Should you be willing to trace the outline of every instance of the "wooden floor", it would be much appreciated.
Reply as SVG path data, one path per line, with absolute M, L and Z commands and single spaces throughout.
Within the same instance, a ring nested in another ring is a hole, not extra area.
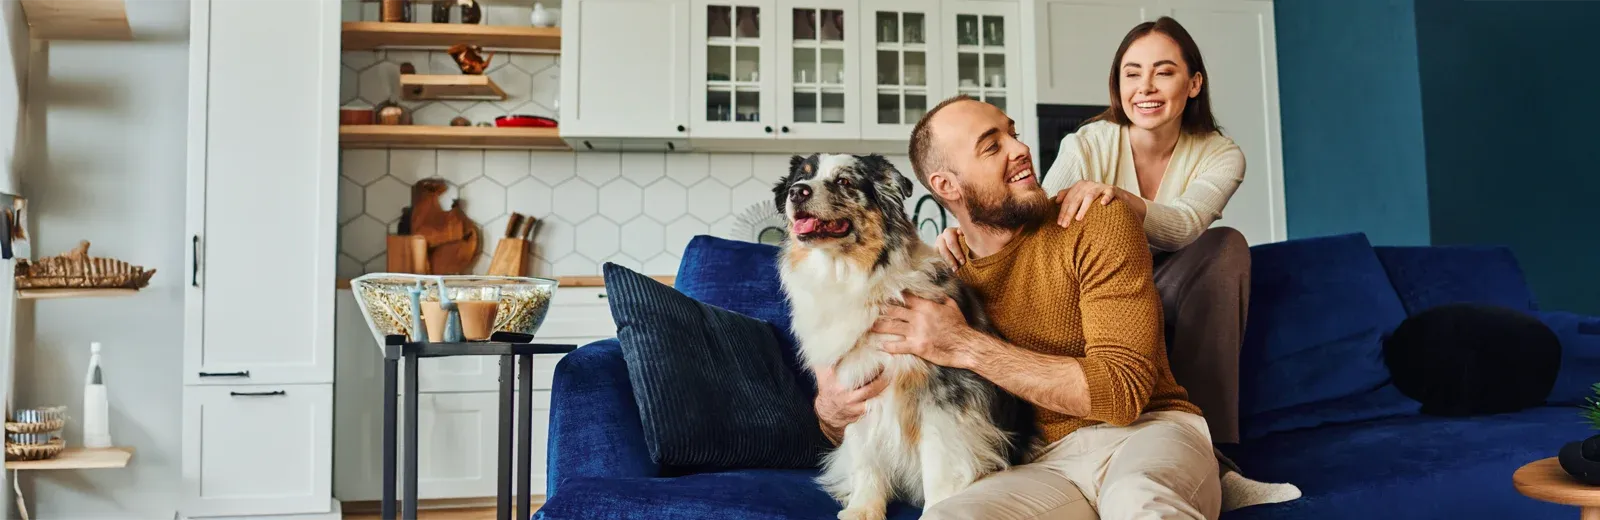
M 416 520 L 496 520 L 496 508 L 492 505 L 487 506 L 475 505 L 462 505 L 462 501 L 422 501 L 420 515 Z M 377 506 L 379 502 L 358 502 L 345 504 L 343 520 L 381 520 L 381 513 Z M 542 496 L 537 496 L 533 505 L 536 511 L 542 504 Z M 480 503 L 483 501 L 470 501 Z

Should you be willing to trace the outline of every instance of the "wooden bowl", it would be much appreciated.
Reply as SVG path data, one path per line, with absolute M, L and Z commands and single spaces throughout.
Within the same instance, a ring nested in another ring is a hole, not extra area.
M 374 121 L 374 111 L 369 108 L 341 108 L 339 116 L 340 125 L 371 125 Z

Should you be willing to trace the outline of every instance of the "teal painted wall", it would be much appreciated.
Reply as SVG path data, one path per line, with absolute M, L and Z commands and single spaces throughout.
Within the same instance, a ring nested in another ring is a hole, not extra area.
M 1429 198 L 1413 0 L 1282 0 L 1274 3 L 1287 228 L 1290 239 L 1363 231 L 1373 243 L 1383 245 L 1426 245 L 1430 243 Z
M 1600 148 L 1596 136 L 1600 118 L 1600 51 L 1594 24 L 1600 17 L 1600 2 L 1526 1 L 1416 0 L 1416 21 L 1426 147 L 1431 234 L 1434 244 L 1504 244 L 1513 248 L 1542 307 L 1600 315 Z

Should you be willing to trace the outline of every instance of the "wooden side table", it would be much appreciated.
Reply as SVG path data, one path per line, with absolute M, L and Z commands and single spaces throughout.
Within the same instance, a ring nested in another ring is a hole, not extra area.
M 1553 457 L 1532 462 L 1519 468 L 1512 477 L 1514 487 L 1525 496 L 1543 501 L 1580 507 L 1581 520 L 1600 520 L 1600 486 L 1591 486 L 1577 481 L 1562 469 L 1557 459 Z

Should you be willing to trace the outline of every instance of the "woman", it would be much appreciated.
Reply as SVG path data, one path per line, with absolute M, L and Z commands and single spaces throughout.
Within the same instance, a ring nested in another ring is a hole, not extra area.
M 1140 219 L 1154 253 L 1155 281 L 1163 301 L 1170 362 L 1175 378 L 1189 393 L 1190 400 L 1203 410 L 1215 443 L 1238 443 L 1238 359 L 1245 325 L 1250 268 L 1248 243 L 1238 231 L 1227 227 L 1210 228 L 1244 178 L 1245 159 L 1239 147 L 1221 133 L 1211 112 L 1205 67 L 1197 45 L 1184 28 L 1169 16 L 1133 27 L 1115 53 L 1109 80 L 1110 108 L 1062 140 L 1059 155 L 1042 182 L 1061 207 L 1057 223 L 1065 227 L 1083 218 L 1091 204 L 1123 200 Z M 1239 495 L 1261 492 L 1288 500 L 1299 495 L 1293 488 L 1259 488 L 1231 494 L 1229 479 L 1241 479 L 1236 472 L 1224 478 L 1224 501 L 1262 503 L 1262 497 L 1248 498 Z M 958 230 L 949 229 L 941 237 L 939 247 L 948 260 L 958 265 L 964 260 L 951 254 Z M 1218 453 L 1225 471 L 1237 468 Z

